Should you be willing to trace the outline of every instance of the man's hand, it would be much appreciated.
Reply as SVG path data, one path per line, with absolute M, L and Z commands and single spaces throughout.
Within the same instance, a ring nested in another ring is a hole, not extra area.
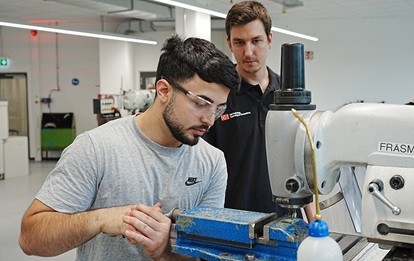
M 148 256 L 154 259 L 163 259 L 170 255 L 171 255 L 170 240 L 171 220 L 162 213 L 161 206 L 158 202 L 156 205 L 152 206 L 138 205 L 131 209 L 124 217 L 124 222 L 130 227 L 123 232 L 131 243 L 141 245 Z
M 123 223 L 124 216 L 128 214 L 135 206 L 133 204 L 128 206 L 124 206 L 107 208 L 96 210 L 101 212 L 99 214 L 99 218 L 102 219 L 100 231 L 106 234 L 113 236 L 124 236 L 124 232 L 127 230 L 134 230 L 134 227 L 124 222 Z

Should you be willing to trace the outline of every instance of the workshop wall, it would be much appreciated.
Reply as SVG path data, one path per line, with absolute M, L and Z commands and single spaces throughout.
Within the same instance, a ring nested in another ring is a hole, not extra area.
M 285 42 L 302 42 L 306 51 L 313 51 L 313 59 L 305 60 L 305 70 L 306 88 L 312 91 L 312 102 L 321 110 L 334 110 L 347 103 L 363 100 L 367 102 L 381 102 L 403 104 L 411 100 L 414 96 L 412 78 L 412 68 L 414 68 L 414 55 L 412 51 L 414 44 L 414 36 L 409 25 L 414 24 L 414 18 L 408 19 L 395 18 L 395 19 L 324 20 L 316 21 L 274 21 L 275 26 L 318 37 L 319 41 L 315 42 L 275 33 L 273 45 L 268 60 L 269 65 L 275 72 L 280 72 L 280 47 Z M 28 79 L 30 151 L 30 158 L 40 155 L 40 130 L 41 116 L 43 112 L 74 112 L 77 134 L 98 126 L 92 108 L 92 100 L 100 91 L 100 82 L 99 39 L 59 35 L 56 42 L 56 34 L 38 32 L 34 39 L 29 31 L 3 27 L 2 50 L 12 61 L 9 67 L 0 69 L 0 73 L 11 72 L 26 72 Z M 135 89 L 139 89 L 140 71 L 155 71 L 159 55 L 165 39 L 174 33 L 173 31 L 159 31 L 137 35 L 141 37 L 157 40 L 158 44 L 154 46 L 138 44 L 134 44 L 133 51 L 135 63 L 134 75 Z M 226 43 L 224 30 L 212 30 L 212 42 L 227 54 L 231 55 Z M 50 104 L 41 103 L 41 98 L 50 96 L 52 100 Z M 73 85 L 74 78 L 79 79 L 79 84 Z
M 414 98 L 413 86 L 411 74 L 414 67 L 414 54 L 411 50 L 414 45 L 414 34 L 412 34 L 410 24 L 414 24 L 414 18 L 374 19 L 328 19 L 316 21 L 285 21 L 283 15 L 279 21 L 274 21 L 274 25 L 281 28 L 318 37 L 319 41 L 315 42 L 274 32 L 273 43 L 268 59 L 268 65 L 276 72 L 280 72 L 281 45 L 284 43 L 297 42 L 304 44 L 305 51 L 311 51 L 314 58 L 305 60 L 305 74 L 306 88 L 312 91 L 312 102 L 321 110 L 335 110 L 347 103 L 364 101 L 365 102 L 379 102 L 403 104 Z M 136 45 L 136 72 L 152 70 L 156 65 L 152 55 L 158 54 L 162 44 L 160 40 L 157 46 Z M 227 46 L 225 32 L 214 30 L 212 34 L 212 42 L 230 57 L 231 53 Z M 145 38 L 158 39 L 166 38 L 174 32 L 150 32 L 138 35 Z M 140 79 L 138 74 L 135 79 Z
M 305 61 L 305 72 L 306 88 L 312 91 L 312 101 L 320 110 L 334 110 L 347 103 L 360 101 L 369 102 L 381 102 L 403 104 L 411 100 L 414 96 L 412 75 L 414 66 L 414 53 L 411 48 L 414 44 L 414 34 L 412 34 L 412 26 L 414 22 L 414 18 L 407 19 L 396 18 L 390 19 L 321 20 L 316 22 L 298 21 L 286 28 L 287 29 L 312 35 L 319 38 L 318 42 L 299 40 L 305 46 L 305 51 L 309 50 L 313 51 L 313 59 Z M 283 42 L 297 42 L 298 38 L 290 37 L 280 34 L 274 36 L 275 41 L 270 55 L 269 66 L 280 72 L 280 47 Z
M 140 71 L 156 71 L 157 66 L 158 62 L 158 58 L 161 53 L 161 49 L 166 39 L 176 33 L 173 31 L 159 31 L 157 32 L 145 33 L 138 35 L 145 39 L 153 39 L 158 41 L 156 45 L 134 45 L 135 49 L 134 51 L 135 55 L 135 79 L 140 80 Z M 211 40 L 216 46 L 218 48 L 223 51 L 226 55 L 231 56 L 231 52 L 227 46 L 225 39 L 225 34 L 224 30 L 213 30 L 211 34 Z M 139 89 L 139 82 L 137 82 L 136 89 Z
M 0 68 L 0 73 L 27 73 L 29 134 L 30 158 L 41 159 L 40 140 L 41 117 L 43 112 L 74 112 L 76 131 L 79 133 L 97 126 L 96 120 L 92 108 L 92 100 L 99 92 L 99 56 L 98 39 L 63 35 L 57 35 L 52 33 L 38 32 L 36 36 L 31 36 L 30 31 L 3 27 L 2 51 L 11 60 L 8 67 Z M 51 103 L 42 103 L 42 98 L 51 98 Z M 79 84 L 74 84 L 77 78 Z

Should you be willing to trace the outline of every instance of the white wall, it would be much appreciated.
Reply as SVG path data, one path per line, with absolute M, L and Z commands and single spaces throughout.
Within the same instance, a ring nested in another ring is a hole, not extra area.
M 314 51 L 314 59 L 305 61 L 305 73 L 306 89 L 312 90 L 312 102 L 321 110 L 334 110 L 347 103 L 360 101 L 369 102 L 381 102 L 403 104 L 414 99 L 414 94 L 411 77 L 414 67 L 414 54 L 411 50 L 414 45 L 414 36 L 412 29 L 414 19 L 370 19 L 303 21 L 288 22 L 284 21 L 274 21 L 274 25 L 282 28 L 304 33 L 318 37 L 319 41 L 315 42 L 274 32 L 274 42 L 268 58 L 268 64 L 275 72 L 280 73 L 281 44 L 295 42 L 303 43 L 306 50 Z M 137 79 L 139 79 L 139 71 L 146 71 L 155 70 L 157 60 L 163 41 L 175 32 L 157 32 L 153 33 L 145 33 L 139 36 L 155 39 L 159 42 L 157 46 L 136 45 L 136 65 Z M 231 54 L 225 40 L 225 31 L 213 31 L 211 40 L 230 57 Z
M 165 40 L 175 33 L 172 31 L 158 31 L 160 32 L 146 33 L 142 34 L 142 37 L 146 39 L 152 39 L 157 41 L 157 45 L 134 45 L 135 63 L 135 78 L 136 80 L 135 89 L 140 89 L 140 71 L 156 71 L 159 57 L 161 53 L 161 49 L 163 45 Z
M 319 37 L 319 42 L 314 42 L 278 34 L 274 36 L 275 41 L 268 61 L 270 66 L 278 72 L 280 71 L 280 45 L 287 42 L 300 42 L 304 44 L 306 50 L 314 50 L 314 59 L 305 61 L 305 71 L 306 89 L 312 90 L 313 102 L 320 109 L 334 110 L 346 103 L 362 100 L 366 102 L 381 102 L 403 104 L 414 99 L 413 81 L 411 76 L 414 72 L 414 54 L 411 49 L 414 44 L 413 24 L 414 19 L 396 19 L 324 20 L 315 22 L 299 21 L 289 28 L 301 32 L 314 32 L 315 36 Z
M 43 112 L 73 112 L 75 117 L 76 131 L 80 133 L 97 126 L 96 119 L 93 114 L 92 99 L 96 97 L 99 92 L 99 55 L 98 40 L 90 38 L 59 35 L 56 42 L 56 34 L 39 32 L 36 37 L 32 37 L 28 30 L 15 29 L 3 27 L 2 40 L 4 54 L 11 59 L 10 67 L 0 68 L 0 73 L 27 73 L 28 94 L 29 128 L 30 138 L 29 142 L 30 150 L 30 157 L 41 160 L 40 141 L 41 118 Z M 51 92 L 52 102 L 49 107 L 45 104 L 40 103 L 41 97 L 48 97 Z M 72 85 L 72 78 L 79 78 L 79 86 Z
M 95 39 L 67 36 L 61 35 L 59 43 L 59 83 L 60 91 L 56 92 L 52 92 L 52 97 L 51 112 L 74 112 L 75 117 L 77 134 L 81 133 L 97 126 L 96 118 L 93 113 L 92 99 L 97 97 L 99 90 L 99 54 L 98 41 Z M 48 76 L 49 82 L 46 86 L 42 86 L 43 95 L 47 94 L 49 90 L 57 85 L 56 80 L 53 83 L 53 75 L 54 71 L 51 63 L 49 71 L 42 73 L 42 76 Z M 73 78 L 79 79 L 79 85 L 76 86 L 71 83 Z
M 100 90 L 101 94 L 120 94 L 124 91 L 130 90 L 135 88 L 135 71 L 134 44 L 130 43 L 110 40 L 99 40 L 99 57 L 100 65 L 99 63 L 100 75 Z
M 140 37 L 147 39 L 153 39 L 157 41 L 157 45 L 146 45 L 138 44 L 134 45 L 135 51 L 135 64 L 136 74 L 135 78 L 137 82 L 136 81 L 135 89 L 140 89 L 139 79 L 140 81 L 140 71 L 156 71 L 158 63 L 158 59 L 161 53 L 161 49 L 164 44 L 165 40 L 176 33 L 173 31 L 160 31 L 158 32 L 153 32 L 140 34 Z M 211 34 L 211 41 L 220 49 L 230 57 L 231 53 L 226 43 L 225 38 L 225 34 L 224 30 L 220 31 L 213 30 Z
M 321 110 L 334 110 L 346 103 L 362 100 L 369 102 L 406 103 L 414 97 L 412 78 L 414 63 L 412 26 L 414 19 L 372 19 L 348 20 L 295 21 L 287 26 L 284 21 L 275 21 L 276 26 L 313 35 L 319 38 L 318 43 L 280 34 L 274 34 L 274 42 L 268 60 L 269 66 L 276 72 L 280 72 L 280 45 L 287 42 L 302 42 L 305 46 L 305 50 L 313 50 L 315 59 L 305 61 L 306 79 L 306 89 L 312 90 L 313 102 Z M 46 105 L 40 104 L 40 98 L 48 96 L 50 91 L 59 87 L 60 91 L 52 92 L 51 112 L 74 112 L 78 134 L 97 126 L 95 115 L 93 115 L 92 100 L 99 92 L 100 76 L 99 43 L 96 39 L 59 35 L 58 40 L 59 67 L 56 66 L 56 55 L 55 34 L 39 32 L 37 40 L 33 40 L 27 30 L 13 29 L 3 27 L 3 53 L 13 59 L 9 68 L 0 69 L 0 73 L 7 72 L 24 72 L 28 74 L 30 139 L 31 158 L 40 153 L 40 128 L 41 112 L 50 112 Z M 140 37 L 157 40 L 158 44 L 154 46 L 139 44 L 132 45 L 135 62 L 135 70 L 132 74 L 133 88 L 139 89 L 140 71 L 155 71 L 162 46 L 165 40 L 175 32 L 171 31 L 159 31 L 150 33 L 143 33 Z M 224 31 L 213 30 L 211 37 L 212 42 L 229 56 L 231 55 L 226 44 Z M 77 77 L 81 83 L 76 87 L 71 84 L 71 79 Z

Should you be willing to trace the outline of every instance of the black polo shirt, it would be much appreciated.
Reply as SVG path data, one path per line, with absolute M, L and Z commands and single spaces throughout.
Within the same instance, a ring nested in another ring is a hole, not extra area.
M 240 92 L 230 92 L 227 102 L 227 108 L 224 114 L 217 120 L 208 133 L 203 136 L 209 143 L 223 151 L 226 159 L 228 171 L 228 181 L 225 200 L 225 207 L 229 208 L 270 213 L 271 212 L 277 212 L 279 217 L 288 211 L 280 207 L 272 201 L 272 196 L 268 172 L 265 141 L 265 121 L 269 106 L 273 101 L 273 94 L 275 90 L 280 88 L 280 77 L 268 68 L 269 73 L 269 85 L 263 95 L 259 85 L 253 86 L 242 80 Z

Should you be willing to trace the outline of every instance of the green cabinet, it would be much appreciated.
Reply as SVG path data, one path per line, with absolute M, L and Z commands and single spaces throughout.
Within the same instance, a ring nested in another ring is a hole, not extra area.
M 43 113 L 42 119 L 41 140 L 41 148 L 42 152 L 53 151 L 63 151 L 66 147 L 72 143 L 76 136 L 76 131 L 74 121 L 74 117 L 73 113 Z
M 55 151 L 62 150 L 72 143 L 76 135 L 74 129 L 65 129 L 61 128 L 63 129 L 42 129 L 41 132 L 41 137 L 42 145 L 41 143 L 42 151 Z

